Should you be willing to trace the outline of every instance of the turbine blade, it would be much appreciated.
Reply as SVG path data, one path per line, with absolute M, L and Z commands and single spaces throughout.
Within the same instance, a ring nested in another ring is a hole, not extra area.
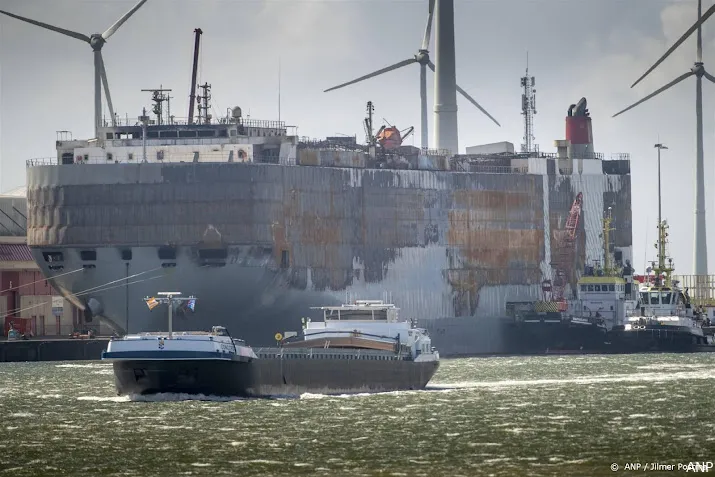
M 659 65 L 693 33 L 700 28 L 703 23 L 715 12 L 715 5 L 713 5 L 698 19 L 696 23 L 691 26 L 666 52 L 656 63 L 652 66 L 635 82 L 631 86 L 631 88 L 635 86 Z
M 475 106 L 484 114 L 492 120 L 496 124 L 501 127 L 500 123 L 492 116 L 467 93 L 467 92 L 457 85 L 456 90 L 465 98 Z M 430 61 L 428 64 L 429 68 L 435 73 L 435 65 Z
M 713 83 L 715 83 L 715 76 L 714 76 L 710 74 L 706 71 L 704 71 L 704 75 L 707 79 Z
M 697 54 L 696 58 L 698 62 L 702 62 L 702 24 L 697 29 L 697 48 L 696 46 Z M 698 19 L 700 19 L 702 15 L 702 0 L 698 0 Z
M 493 117 L 481 106 L 465 91 L 460 87 L 456 84 L 456 90 L 464 97 L 475 106 L 484 114 L 500 127 L 501 127 L 500 123 Z
M 429 13 L 422 45 L 421 50 L 428 50 L 430 42 L 433 19 L 434 8 L 435 4 L 435 0 L 429 0 Z
M 695 72 L 689 71 L 657 90 L 633 104 L 629 106 L 621 111 L 613 115 L 612 117 L 615 117 L 633 108 L 655 96 L 677 84 L 687 78 L 691 76 L 695 75 Z
M 102 34 L 102 39 L 106 40 L 114 34 L 119 27 L 129 19 L 147 0 L 140 0 L 136 5 L 111 26 Z
M 328 92 L 334 90 L 350 85 L 354 84 L 359 82 L 400 68 L 405 66 L 416 62 L 415 58 L 411 58 L 382 69 L 348 82 L 339 85 L 325 90 L 324 92 Z
M 105 94 L 110 115 L 113 127 L 116 127 L 116 119 L 111 99 L 105 67 L 102 55 L 100 49 L 99 54 L 99 64 L 100 74 Z
M 90 37 L 86 35 L 79 33 L 54 26 L 41 22 L 27 18 L 4 11 L 0 10 L 0 13 L 37 26 L 68 36 L 90 43 Z

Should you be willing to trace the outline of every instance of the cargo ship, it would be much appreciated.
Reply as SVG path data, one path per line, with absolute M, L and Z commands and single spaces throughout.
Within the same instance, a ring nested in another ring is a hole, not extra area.
M 566 117 L 566 141 L 557 141 L 558 153 L 493 153 L 450 156 L 401 144 L 397 127 L 372 133 L 372 104 L 368 108 L 368 144 L 341 137 L 316 142 L 298 138 L 284 122 L 245 118 L 238 106 L 216 121 L 206 115 L 193 123 L 170 118 L 157 106 L 154 119 L 142 114 L 136 121 L 103 123 L 97 138 L 86 140 L 58 137 L 56 158 L 27 161 L 28 244 L 44 275 L 65 298 L 84 311 L 85 322 L 104 322 L 120 334 L 156 330 L 160 324 L 138 301 L 160 282 L 165 288 L 190 289 L 203 297 L 205 305 L 194 313 L 178 309 L 176 329 L 193 330 L 220 316 L 222 326 L 239 330 L 251 345 L 264 345 L 296 315 L 316 317 L 311 307 L 389 292 L 393 302 L 428 330 L 445 355 L 518 351 L 501 324 L 508 301 L 539 300 L 545 281 L 554 280 L 555 264 L 565 293 L 575 286 L 582 265 L 602 257 L 601 218 L 612 207 L 616 232 L 612 236 L 616 262 L 631 259 L 630 161 L 624 154 L 609 160 L 594 152 L 590 119 L 583 99 Z M 562 239 L 575 198 L 581 193 L 579 232 L 566 255 L 571 264 L 563 265 Z
M 353 303 L 319 308 L 323 313 L 323 320 L 319 322 L 303 319 L 302 337 L 295 332 L 275 335 L 277 346 L 266 348 L 251 348 L 242 339 L 232 338 L 225 327 L 215 325 L 210 332 L 173 332 L 172 307 L 179 293 L 166 293 L 167 298 L 148 298 L 154 305 L 160 300 L 169 306 L 169 326 L 167 332 L 130 335 L 110 341 L 102 359 L 113 363 L 116 387 L 118 395 L 142 395 L 162 393 L 183 393 L 192 395 L 256 397 L 299 396 L 304 393 L 341 394 L 424 389 L 439 367 L 439 354 L 424 330 L 415 327 L 413 322 L 398 320 L 398 307 L 379 300 L 357 300 Z

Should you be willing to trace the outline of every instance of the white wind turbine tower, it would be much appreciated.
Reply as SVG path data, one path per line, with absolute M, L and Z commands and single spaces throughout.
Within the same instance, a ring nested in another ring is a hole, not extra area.
M 420 65 L 421 130 L 421 148 L 428 149 L 428 117 L 426 71 L 427 66 L 438 75 L 435 86 L 435 140 L 437 149 L 443 148 L 448 149 L 457 154 L 456 131 L 456 103 L 444 113 L 452 113 L 455 117 L 444 131 L 439 128 L 440 107 L 441 103 L 438 98 L 444 95 L 445 89 L 450 89 L 450 83 L 454 84 L 457 91 L 499 126 L 501 125 L 465 91 L 457 85 L 454 79 L 454 0 L 429 0 L 429 13 L 422 45 L 415 56 L 353 80 L 325 90 L 327 92 L 351 85 L 415 63 Z M 436 3 L 438 12 L 436 33 L 437 66 L 429 59 L 429 47 L 433 17 Z M 445 55 L 444 64 L 447 68 L 445 73 L 440 72 L 440 58 Z M 446 73 L 447 81 L 439 81 Z M 445 135 L 455 137 L 452 141 L 443 135 Z M 445 85 L 439 90 L 440 84 Z
M 632 105 L 617 113 L 613 117 L 617 116 L 648 100 L 691 76 L 696 76 L 696 102 L 695 106 L 696 114 L 696 186 L 695 209 L 694 270 L 695 275 L 707 276 L 707 253 L 706 230 L 704 174 L 702 99 L 702 76 L 715 84 L 715 77 L 706 71 L 702 59 L 702 34 L 701 27 L 703 22 L 715 12 L 715 5 L 711 6 L 706 13 L 702 16 L 702 0 L 698 0 L 698 21 L 687 30 L 685 34 L 674 43 L 661 58 L 642 75 L 631 87 L 635 86 L 659 65 L 697 29 L 697 39 L 696 60 L 692 69 Z
M 0 13 L 37 26 L 69 36 L 88 43 L 92 48 L 94 56 L 94 61 L 95 79 L 94 83 L 95 109 L 95 137 L 98 137 L 98 130 L 101 125 L 101 88 L 103 84 L 110 115 L 112 119 L 112 124 L 116 126 L 116 121 L 110 95 L 106 73 L 101 51 L 106 42 L 128 18 L 136 12 L 147 0 L 140 0 L 136 5 L 118 20 L 103 33 L 101 34 L 96 33 L 89 36 L 44 23 L 17 15 L 1 10 Z

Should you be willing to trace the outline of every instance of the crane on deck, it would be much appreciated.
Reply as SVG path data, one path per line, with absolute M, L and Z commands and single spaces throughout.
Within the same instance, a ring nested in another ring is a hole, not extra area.
M 578 227 L 582 208 L 583 194 L 579 192 L 573 202 L 564 228 L 556 238 L 556 245 L 553 249 L 554 253 L 551 264 L 553 268 L 553 285 L 549 284 L 544 286 L 545 292 L 549 287 L 551 294 L 551 301 L 558 303 L 558 310 L 563 312 L 567 310 L 568 306 L 567 301 L 564 295 L 569 278 L 573 275 L 574 262 L 576 249 L 576 241 L 578 237 Z

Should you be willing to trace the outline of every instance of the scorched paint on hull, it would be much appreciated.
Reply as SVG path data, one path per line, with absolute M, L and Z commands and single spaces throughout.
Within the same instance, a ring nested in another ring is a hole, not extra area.
M 614 245 L 628 260 L 631 244 L 630 183 L 627 167 L 617 174 L 607 161 L 591 159 L 592 174 L 561 175 L 554 159 L 542 158 L 545 174 L 461 172 L 424 170 L 391 170 L 241 163 L 56 165 L 28 167 L 28 242 L 44 274 L 62 294 L 92 315 L 109 319 L 119 330 L 135 332 L 157 329 L 152 316 L 139 299 L 158 287 L 192 291 L 203 300 L 195 315 L 177 319 L 177 330 L 195 329 L 214 317 L 228 317 L 222 325 L 241 333 L 251 345 L 270 345 L 274 332 L 294 328 L 297 319 L 308 314 L 307 307 L 343 301 L 347 292 L 356 297 L 380 297 L 386 290 L 405 316 L 427 321 L 443 317 L 474 317 L 470 324 L 504 315 L 506 301 L 514 296 L 539 299 L 543 279 L 550 273 L 551 235 L 563 225 L 576 192 L 583 192 L 583 233 L 577 256 L 578 265 L 601 255 L 601 218 L 608 207 L 614 207 Z M 58 277 L 62 273 L 85 267 L 82 271 Z M 110 281 L 118 286 L 101 288 Z

